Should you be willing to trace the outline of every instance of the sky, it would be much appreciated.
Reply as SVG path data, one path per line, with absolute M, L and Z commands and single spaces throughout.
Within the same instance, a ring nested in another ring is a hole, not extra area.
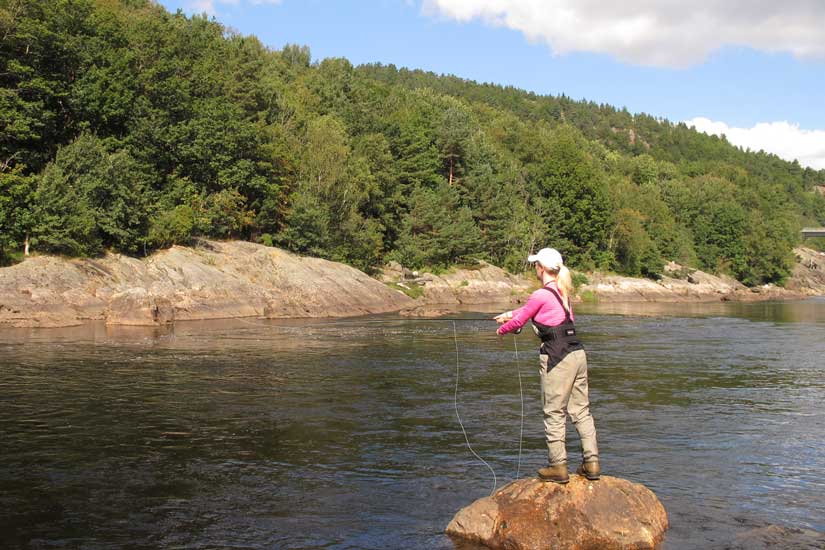
M 708 133 L 725 134 L 731 143 L 754 150 L 764 150 L 817 169 L 825 169 L 825 31 L 825 0 L 626 0 L 617 3 L 600 0 L 156 0 L 172 12 L 179 9 L 188 14 L 205 13 L 238 32 L 255 36 L 275 50 L 289 43 L 309 46 L 314 61 L 329 57 L 345 57 L 355 64 L 377 62 L 516 87 L 539 93 L 585 99 L 688 124 Z

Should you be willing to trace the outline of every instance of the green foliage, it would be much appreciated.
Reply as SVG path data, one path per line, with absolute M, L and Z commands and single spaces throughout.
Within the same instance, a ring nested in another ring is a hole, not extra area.
M 151 220 L 148 237 L 148 244 L 153 247 L 162 248 L 168 247 L 177 244 L 187 244 L 192 237 L 195 227 L 195 215 L 193 209 L 187 205 L 178 205 L 173 210 L 161 212 L 157 217 Z
M 124 150 L 108 153 L 100 139 L 88 134 L 84 134 L 69 145 L 60 149 L 54 161 L 45 168 L 35 193 L 32 225 L 33 245 L 44 251 L 74 255 L 96 255 L 109 248 L 124 252 L 135 252 L 147 228 L 147 217 L 143 194 L 145 177 L 132 157 Z
M 317 256 L 323 256 L 329 253 L 331 240 L 330 229 L 330 213 L 327 205 L 320 203 L 307 186 L 303 184 L 291 197 L 291 210 L 287 218 L 285 230 L 277 237 L 279 243 L 294 251 Z
M 331 58 L 313 63 L 307 46 L 289 45 L 276 52 L 205 17 L 169 13 L 152 0 L 0 0 L 0 226 L 0 262 L 9 263 L 29 237 L 36 250 L 74 255 L 97 254 L 108 248 L 131 254 L 190 241 L 193 237 L 240 238 L 340 261 L 371 272 L 392 257 L 409 266 L 445 270 L 458 263 L 482 259 L 521 273 L 527 255 L 544 246 L 556 246 L 577 269 L 612 269 L 626 274 L 656 276 L 666 260 L 732 274 L 748 284 L 780 282 L 789 275 L 801 225 L 825 225 L 825 199 L 813 190 L 825 182 L 825 171 L 809 170 L 767 154 L 744 151 L 680 124 L 564 96 L 544 96 L 425 72 L 378 65 L 353 66 L 347 59 Z
M 589 280 L 584 273 L 576 272 L 572 272 L 572 279 L 573 285 L 575 290 L 578 290 L 581 286 L 589 284 Z
M 573 129 L 564 125 L 537 144 L 542 158 L 531 172 L 541 200 L 540 206 L 544 223 L 550 233 L 550 242 L 558 242 L 555 247 L 565 251 L 569 261 L 574 265 L 591 266 L 601 263 L 599 251 L 605 249 L 610 218 L 610 207 L 604 175 L 599 166 L 587 152 L 582 137 Z
M 199 234 L 212 236 L 220 238 L 231 238 L 239 236 L 252 222 L 252 214 L 246 210 L 247 199 L 236 189 L 224 189 L 218 192 L 199 197 L 193 202 L 195 206 L 195 228 Z
M 72 184 L 59 168 L 46 169 L 35 196 L 34 218 L 38 221 L 33 228 L 33 245 L 42 251 L 79 256 L 93 255 L 101 252 L 102 244 L 97 233 L 92 209 L 82 191 Z
M 0 265 L 10 264 L 16 252 L 22 253 L 25 240 L 28 236 L 32 221 L 31 217 L 32 203 L 37 179 L 33 176 L 24 175 L 24 166 L 20 165 L 5 171 L 0 171 Z
M 67 1 L 6 0 L 0 4 L 0 32 L 4 36 L 0 43 L 0 127 L 4 128 L 0 135 L 0 163 L 9 159 L 25 165 L 33 172 L 41 170 L 54 154 L 57 145 L 68 142 L 78 130 L 77 122 L 67 104 L 71 95 L 72 81 L 81 66 L 81 54 L 87 39 L 95 32 L 90 18 L 95 6 L 89 0 Z
M 410 197 L 410 210 L 402 223 L 402 236 L 398 239 L 397 247 L 391 256 L 403 265 L 419 268 L 425 265 L 446 267 L 451 264 L 468 259 L 481 248 L 482 235 L 473 218 L 472 212 L 469 208 L 460 206 L 457 191 L 444 183 L 433 189 L 417 188 Z
M 748 270 L 744 238 L 747 230 L 747 211 L 736 199 L 737 188 L 725 179 L 703 176 L 667 185 L 665 189 L 667 200 L 674 212 L 678 212 L 678 219 L 687 226 L 693 236 L 700 267 L 706 270 L 726 272 L 739 277 L 747 276 Z
M 653 277 L 661 273 L 664 263 L 657 247 L 648 234 L 644 226 L 645 219 L 641 213 L 636 210 L 626 208 L 616 212 L 616 225 L 614 233 L 615 245 L 615 270 L 632 276 L 638 276 L 643 275 Z

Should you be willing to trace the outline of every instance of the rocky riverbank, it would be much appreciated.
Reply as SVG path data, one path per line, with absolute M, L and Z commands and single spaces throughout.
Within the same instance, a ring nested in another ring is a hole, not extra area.
M 588 273 L 588 283 L 578 289 L 579 299 L 610 302 L 691 302 L 742 301 L 797 299 L 813 296 L 825 295 L 825 254 L 811 249 L 801 247 L 794 250 L 797 261 L 792 273 L 784 288 L 773 285 L 767 285 L 750 288 L 727 276 L 718 276 L 681 266 L 672 262 L 666 266 L 662 278 L 658 281 L 595 273 Z
M 273 318 L 314 317 L 340 317 L 397 311 L 412 306 L 414 300 L 349 266 L 316 258 L 301 257 L 281 250 L 241 241 L 225 242 L 203 241 L 196 247 L 173 247 L 143 259 L 111 254 L 99 259 L 67 259 L 49 256 L 37 256 L 11 267 L 0 269 L 0 326 L 58 327 L 79 324 L 87 320 L 103 320 L 110 325 L 152 325 L 175 321 L 259 316 Z
M 770 285 L 750 288 L 728 276 L 719 276 L 682 266 L 672 262 L 666 266 L 662 277 L 658 280 L 636 278 L 592 272 L 584 273 L 588 281 L 577 289 L 576 301 L 623 302 L 691 302 L 746 301 L 796 299 L 825 294 L 825 254 L 806 248 L 796 248 L 795 252 L 797 261 L 792 274 L 785 287 Z M 380 276 L 381 280 L 417 298 L 416 302 L 425 308 L 433 304 L 477 304 L 507 301 L 522 301 L 536 286 L 535 280 L 509 274 L 498 268 L 482 262 L 473 269 L 458 269 L 440 275 L 414 272 L 394 263 L 389 264 Z
M 102 320 L 111 325 L 155 325 L 174 321 L 245 317 L 288 318 L 340 317 L 392 312 L 413 316 L 435 316 L 463 307 L 495 303 L 503 306 L 523 301 L 535 286 L 535 281 L 484 263 L 437 274 L 413 272 L 391 263 L 375 278 L 344 264 L 300 256 L 282 250 L 242 241 L 221 242 L 203 240 L 195 247 L 173 247 L 142 259 L 113 254 L 94 259 L 69 259 L 51 256 L 34 256 L 17 265 L 0 269 L 0 326 L 27 327 L 55 327 L 76 325 L 89 320 Z M 825 254 L 802 248 L 795 250 L 799 261 L 786 288 L 766 287 L 750 289 L 731 279 L 671 265 L 660 281 L 587 273 L 589 282 L 579 288 L 578 299 L 611 302 L 645 301 L 668 302 L 783 299 L 825 294 Z

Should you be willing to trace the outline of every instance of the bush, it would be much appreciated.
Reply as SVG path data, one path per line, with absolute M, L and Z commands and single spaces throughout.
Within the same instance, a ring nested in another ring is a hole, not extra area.
M 574 286 L 574 290 L 578 290 L 581 286 L 589 284 L 589 279 L 583 273 L 577 272 L 572 272 L 572 281 Z
M 136 252 L 144 240 L 147 218 L 144 200 L 145 179 L 135 161 L 126 150 L 108 153 L 102 140 L 89 134 L 83 134 L 72 143 L 59 149 L 55 160 L 43 170 L 35 196 L 35 210 L 32 242 L 45 251 L 83 256 L 97 254 L 110 247 L 122 252 Z
M 162 213 L 151 222 L 148 239 L 149 244 L 154 248 L 163 248 L 178 244 L 186 244 L 191 240 L 195 224 L 195 218 L 193 209 L 187 205 L 178 205 L 173 210 Z

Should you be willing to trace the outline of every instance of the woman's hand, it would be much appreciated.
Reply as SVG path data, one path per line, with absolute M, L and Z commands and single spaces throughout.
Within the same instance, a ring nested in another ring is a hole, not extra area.
M 512 311 L 508 311 L 501 314 L 495 317 L 494 320 L 499 324 L 503 324 L 512 319 Z

